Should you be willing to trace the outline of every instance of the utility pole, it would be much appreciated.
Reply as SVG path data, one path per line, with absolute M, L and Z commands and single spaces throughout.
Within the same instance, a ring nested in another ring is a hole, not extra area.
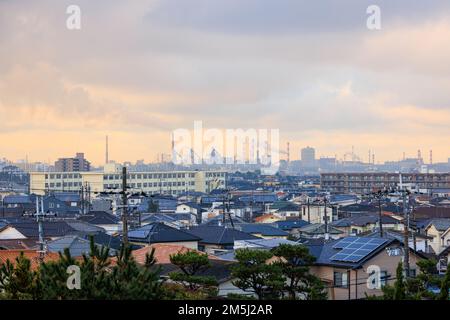
M 125 246 L 128 245 L 128 230 L 127 211 L 127 196 L 126 192 L 127 190 L 127 170 L 125 166 L 122 169 L 122 213 L 123 235 L 123 243 Z
M 308 223 L 311 223 L 310 214 L 310 200 L 308 196 L 307 201 L 307 215 Z
M 222 202 L 223 208 L 222 223 L 225 227 L 226 217 L 225 219 L 226 211 L 225 196 L 224 194 L 223 199 L 223 204 Z
M 325 228 L 325 240 L 329 240 L 329 235 L 328 224 L 327 207 L 327 199 L 325 195 L 324 200 L 324 212 Z
M 86 190 L 87 206 L 87 213 L 88 215 L 90 211 L 91 197 L 91 191 L 90 184 L 86 183 Z
M 81 185 L 81 213 L 83 216 L 85 212 L 84 207 L 84 187 L 85 186 Z
M 415 210 L 414 201 L 411 210 L 413 216 L 412 218 L 415 224 L 415 228 L 414 226 L 412 234 L 413 242 L 413 246 L 415 253 L 417 250 L 417 238 L 416 240 L 417 226 L 416 221 Z
M 378 199 L 379 217 L 379 227 L 380 237 L 383 237 L 382 217 L 382 212 L 381 201 L 382 193 L 381 190 L 378 194 Z
M 38 225 L 39 246 L 39 261 L 41 264 L 44 260 L 45 254 L 43 227 L 42 222 L 42 217 L 40 217 L 44 214 L 43 209 L 43 198 L 39 199 L 39 196 L 36 196 L 36 217 Z M 38 203 L 41 202 L 41 205 Z
M 406 278 L 409 278 L 410 274 L 409 257 L 409 211 L 407 207 L 407 198 L 409 199 L 409 195 L 407 196 L 407 191 L 403 189 L 402 192 L 403 207 L 404 219 L 404 264 L 405 274 Z
M 379 215 L 379 227 L 380 237 L 383 237 L 383 233 L 382 220 L 382 214 L 381 201 L 381 197 L 378 198 Z

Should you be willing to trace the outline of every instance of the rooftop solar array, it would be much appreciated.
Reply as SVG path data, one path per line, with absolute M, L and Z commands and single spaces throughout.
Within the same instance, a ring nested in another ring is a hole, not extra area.
M 333 249 L 342 249 L 337 253 L 329 259 L 336 261 L 353 262 L 358 262 L 378 248 L 382 245 L 388 240 L 379 238 L 355 237 L 348 237 L 341 240 L 333 246 Z

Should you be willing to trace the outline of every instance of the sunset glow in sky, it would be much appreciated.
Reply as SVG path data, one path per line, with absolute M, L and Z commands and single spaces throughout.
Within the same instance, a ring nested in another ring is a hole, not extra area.
M 15 160 L 28 156 L 30 161 L 54 161 L 57 157 L 72 156 L 80 150 L 96 165 L 103 164 L 105 135 L 110 138 L 110 158 L 119 161 L 155 161 L 158 153 L 169 153 L 171 132 L 178 128 L 192 128 L 195 120 L 201 120 L 206 128 L 276 128 L 280 130 L 281 145 L 290 140 L 291 159 L 299 159 L 299 149 L 307 145 L 315 147 L 317 156 L 342 156 L 354 146 L 356 152 L 366 161 L 369 148 L 376 154 L 376 161 L 399 160 L 404 152 L 414 158 L 420 148 L 427 163 L 429 149 L 433 149 L 434 162 L 446 161 L 450 156 L 450 1 L 376 1 L 381 9 L 382 28 L 378 31 L 368 30 L 366 8 L 375 1 L 355 0 L 338 1 L 268 0 L 175 0 L 28 1 L 0 0 L 0 156 Z M 81 30 L 68 30 L 66 9 L 71 3 L 81 7 Z

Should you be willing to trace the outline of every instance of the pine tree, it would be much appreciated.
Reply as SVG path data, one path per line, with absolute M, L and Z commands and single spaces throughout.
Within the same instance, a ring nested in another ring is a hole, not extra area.
M 283 276 L 282 269 L 279 265 L 268 261 L 273 255 L 270 251 L 260 250 L 254 250 L 246 248 L 236 250 L 235 255 L 238 262 L 236 265 L 232 266 L 232 276 L 237 279 L 232 284 L 245 291 L 249 290 L 255 293 L 259 300 L 271 298 L 278 298 L 281 294 L 286 278 Z
M 400 262 L 399 263 L 396 270 L 396 280 L 394 286 L 394 292 L 393 299 L 396 300 L 404 300 L 406 297 L 406 289 L 404 277 L 403 272 L 403 264 L 404 263 Z
M 444 279 L 442 281 L 440 289 L 440 293 L 438 299 L 441 300 L 449 300 L 450 281 L 450 263 L 447 267 L 447 268 Z
M 23 251 L 15 260 L 15 264 L 8 260 L 0 266 L 0 294 L 6 299 L 36 299 L 38 287 L 37 280 L 37 273 L 31 269 L 31 261 L 23 255 Z
M 169 274 L 170 280 L 183 284 L 189 291 L 197 293 L 199 297 L 205 297 L 217 294 L 217 281 L 214 277 L 201 275 L 199 274 L 211 267 L 211 264 L 209 260 L 208 255 L 194 251 L 188 251 L 184 253 L 178 253 L 170 256 L 170 261 L 182 271 L 180 272 L 173 272 Z
M 327 295 L 322 282 L 315 276 L 309 273 L 309 267 L 315 262 L 315 257 L 311 256 L 307 247 L 300 245 L 282 244 L 272 250 L 274 255 L 280 258 L 277 263 L 281 268 L 284 275 L 287 279 L 284 289 L 288 292 L 290 299 L 295 300 L 299 296 L 304 299 L 312 300 L 321 299 L 326 299 Z

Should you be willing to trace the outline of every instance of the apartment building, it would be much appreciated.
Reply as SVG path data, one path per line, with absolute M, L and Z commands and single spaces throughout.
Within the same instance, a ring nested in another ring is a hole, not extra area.
M 73 158 L 62 158 L 58 159 L 55 163 L 55 171 L 60 172 L 71 172 L 90 171 L 90 162 L 85 159 L 84 157 L 84 153 L 77 153 L 75 157 Z
M 167 171 L 163 172 L 129 172 L 127 175 L 127 183 L 128 189 L 132 192 L 144 192 L 154 194 L 165 194 L 176 195 L 191 191 L 202 192 L 209 192 L 215 189 L 225 188 L 226 182 L 226 173 L 219 171 Z M 79 191 L 82 185 L 88 185 L 92 192 L 119 191 L 122 189 L 122 174 L 117 172 L 101 171 L 96 172 L 30 172 L 30 193 L 43 194 L 47 191 Z
M 400 173 L 373 172 L 375 173 L 321 173 L 321 187 L 331 192 L 340 193 L 357 193 L 361 194 L 368 193 L 386 187 L 393 187 L 399 185 L 400 181 Z M 401 173 L 402 183 L 410 189 L 426 193 L 437 193 L 450 191 L 450 173 Z

